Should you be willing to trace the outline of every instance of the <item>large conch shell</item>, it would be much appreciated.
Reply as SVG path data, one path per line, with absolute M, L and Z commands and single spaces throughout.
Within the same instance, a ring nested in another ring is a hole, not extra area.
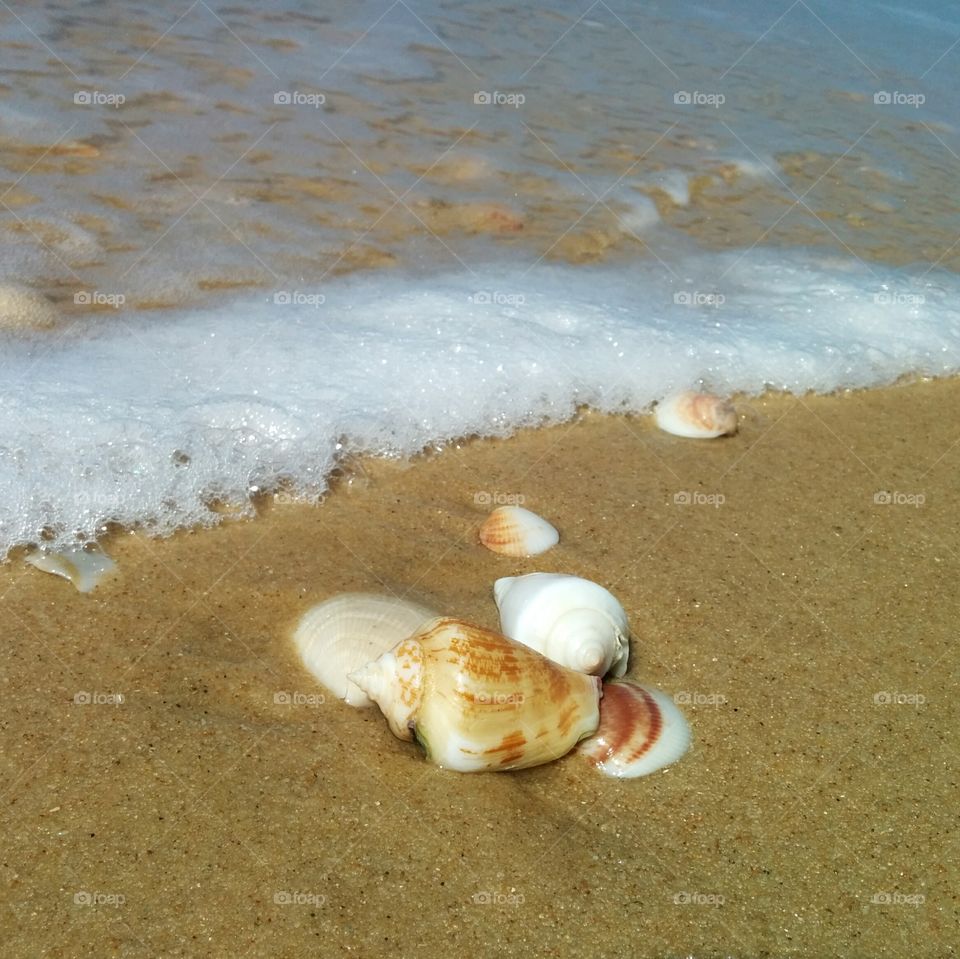
M 569 752 L 580 740 L 596 731 L 599 721 L 600 680 L 559 666 L 538 653 L 495 632 L 452 618 L 437 618 L 389 651 L 353 674 L 349 678 L 380 706 L 393 733 L 403 740 L 415 739 L 426 749 L 427 758 L 438 766 L 465 772 L 515 770 L 550 762 Z
M 422 624 L 436 617 L 438 613 L 417 603 L 391 596 L 362 593 L 342 593 L 310 608 L 302 617 L 293 635 L 295 646 L 305 666 L 325 688 L 351 706 L 362 707 L 374 705 L 361 689 L 348 679 L 349 674 L 396 646 L 398 642 L 414 633 Z
M 594 582 L 571 575 L 543 573 L 532 573 L 524 576 L 499 578 L 493 588 L 500 614 L 501 630 L 505 635 L 532 648 L 565 667 L 593 675 L 621 677 L 626 671 L 629 652 L 629 626 L 624 608 L 609 591 Z

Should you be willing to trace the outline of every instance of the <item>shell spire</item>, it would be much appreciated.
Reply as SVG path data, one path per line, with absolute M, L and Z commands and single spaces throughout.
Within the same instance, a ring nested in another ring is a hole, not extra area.
M 403 740 L 412 741 L 417 718 L 423 702 L 424 686 L 424 649 L 415 638 L 407 638 L 394 648 L 350 675 L 350 679 L 380 706 L 394 735 Z

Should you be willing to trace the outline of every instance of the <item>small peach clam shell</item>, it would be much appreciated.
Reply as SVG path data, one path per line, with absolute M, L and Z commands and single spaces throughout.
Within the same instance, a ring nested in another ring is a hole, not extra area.
M 559 533 L 549 522 L 533 512 L 522 507 L 510 505 L 498 507 L 492 511 L 481 526 L 479 533 L 480 542 L 490 550 L 505 555 L 515 557 L 527 557 L 541 554 L 559 543 Z
M 738 427 L 736 410 L 727 400 L 712 394 L 688 391 L 663 399 L 657 406 L 654 413 L 657 426 L 666 432 L 688 438 L 714 438 L 735 433 Z

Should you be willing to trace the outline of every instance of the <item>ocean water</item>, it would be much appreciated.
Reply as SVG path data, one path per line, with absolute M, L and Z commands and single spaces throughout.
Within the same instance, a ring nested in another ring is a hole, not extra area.
M 315 500 L 344 456 L 359 452 L 401 456 L 466 435 L 497 435 L 570 416 L 578 406 L 642 412 L 672 390 L 703 384 L 718 391 L 819 390 L 880 385 L 906 374 L 947 375 L 960 369 L 960 206 L 955 198 L 960 14 L 946 3 L 804 3 L 773 11 L 764 4 L 561 3 L 535 9 L 479 3 L 194 4 L 176 12 L 126 0 L 69 8 L 36 2 L 0 10 L 0 282 L 44 296 L 45 308 L 0 291 L 0 553 L 22 543 L 93 539 L 110 524 L 143 525 L 159 533 L 223 518 L 217 503 L 248 514 L 253 496 L 279 488 Z

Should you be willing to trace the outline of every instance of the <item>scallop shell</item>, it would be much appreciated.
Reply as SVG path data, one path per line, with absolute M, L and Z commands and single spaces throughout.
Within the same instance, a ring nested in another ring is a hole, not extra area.
M 578 748 L 603 774 L 618 778 L 633 778 L 650 774 L 676 761 L 686 753 L 691 741 L 691 731 L 686 719 L 670 697 L 656 689 L 627 682 L 612 682 L 604 685 L 600 709 L 600 724 L 595 734 L 582 742 Z
M 524 576 L 499 578 L 494 585 L 494 594 L 500 613 L 501 630 L 505 635 L 532 648 L 565 667 L 590 674 L 621 676 L 626 671 L 629 652 L 629 628 L 626 613 L 614 596 L 602 586 L 586 579 L 564 574 L 532 573 Z
M 495 632 L 451 618 L 438 618 L 424 625 L 419 631 L 350 677 L 381 707 L 393 733 L 403 739 L 415 738 L 424 747 L 428 759 L 440 767 L 463 771 L 499 771 L 525 768 L 556 760 L 597 729 L 599 714 L 600 680 L 559 666 L 538 653 Z
M 671 434 L 691 438 L 712 438 L 735 433 L 738 427 L 736 410 L 727 400 L 710 394 L 688 391 L 667 398 L 658 403 L 654 415 L 659 428 Z
M 557 544 L 559 540 L 559 533 L 549 522 L 531 511 L 518 506 L 502 506 L 493 510 L 481 526 L 479 533 L 480 542 L 492 551 L 514 557 L 526 557 L 543 553 Z
M 361 689 L 348 680 L 349 674 L 376 658 L 416 631 L 423 623 L 436 617 L 436 612 L 417 603 L 390 596 L 364 593 L 342 593 L 314 606 L 303 615 L 293 635 L 293 639 L 301 659 L 308 670 L 333 694 L 351 706 L 362 707 L 374 705 Z
M 70 580 L 78 591 L 83 593 L 90 592 L 109 574 L 116 569 L 116 563 L 96 544 L 78 545 L 68 546 L 59 550 L 37 549 L 24 557 L 26 562 L 45 572 L 61 576 Z

